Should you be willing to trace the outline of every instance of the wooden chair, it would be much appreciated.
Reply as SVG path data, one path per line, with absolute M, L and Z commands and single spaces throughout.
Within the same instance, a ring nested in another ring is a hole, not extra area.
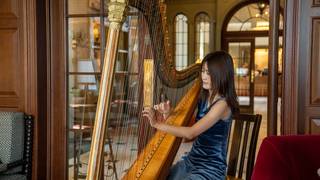
M 234 118 L 231 128 L 229 136 L 228 151 L 228 166 L 227 171 L 228 179 L 241 179 L 245 173 L 247 180 L 251 178 L 255 160 L 255 156 L 257 141 L 261 122 L 262 116 L 258 114 L 257 115 L 247 114 L 240 114 Z

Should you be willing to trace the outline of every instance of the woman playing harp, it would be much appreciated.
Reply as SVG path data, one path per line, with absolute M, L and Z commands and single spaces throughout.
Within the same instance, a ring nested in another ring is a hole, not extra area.
M 171 134 L 175 136 L 187 139 L 196 139 L 193 144 L 191 151 L 177 163 L 171 167 L 168 179 L 173 180 L 178 180 L 225 179 L 226 171 L 226 159 L 227 139 L 232 117 L 235 114 L 239 112 L 237 97 L 234 84 L 234 73 L 232 57 L 228 53 L 221 51 L 209 54 L 202 60 L 202 69 L 201 73 L 202 85 L 202 93 L 198 102 L 198 112 L 196 118 L 196 123 L 190 127 L 179 127 L 166 124 L 163 120 L 156 119 L 154 108 L 145 108 L 143 112 L 143 116 L 149 119 L 151 126 L 157 129 Z M 170 107 L 169 101 L 168 101 L 155 106 L 156 110 L 163 114 L 163 118 L 167 118 Z

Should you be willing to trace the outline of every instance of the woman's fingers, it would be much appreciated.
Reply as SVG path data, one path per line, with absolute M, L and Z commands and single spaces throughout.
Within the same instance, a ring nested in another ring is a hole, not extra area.
M 149 119 L 150 120 L 154 119 L 153 118 L 150 114 L 146 113 L 147 114 L 143 114 L 143 117 L 145 117 Z
M 154 113 L 152 109 L 148 108 L 144 109 L 142 112 L 142 116 L 145 117 L 146 117 L 150 120 L 152 120 L 154 117 Z
M 159 109 L 159 105 L 154 105 L 154 109 L 157 110 Z
M 143 111 L 142 114 L 145 115 L 153 115 L 153 112 L 147 111 Z
M 155 117 L 154 113 L 152 109 L 146 109 L 142 111 L 142 116 L 148 119 L 151 126 L 153 127 L 156 123 Z
M 170 106 L 170 102 L 169 100 L 165 102 L 162 102 L 153 106 L 153 108 L 151 107 L 145 107 L 143 111 L 143 113 L 145 112 L 149 112 L 154 114 L 155 113 L 154 110 L 155 110 L 162 114 L 167 114 L 169 113 L 171 108 Z

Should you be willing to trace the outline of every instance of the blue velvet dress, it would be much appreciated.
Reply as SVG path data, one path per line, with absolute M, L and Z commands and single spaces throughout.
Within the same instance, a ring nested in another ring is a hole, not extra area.
M 206 131 L 198 136 L 194 142 L 191 151 L 176 164 L 170 169 L 170 173 L 168 177 L 169 180 L 203 180 L 225 180 L 226 171 L 227 163 L 226 165 L 227 141 L 229 129 L 231 122 L 231 115 L 228 119 L 224 120 L 220 120 L 211 127 Z M 215 103 L 222 99 L 217 99 L 209 108 L 206 102 L 198 102 L 198 112 L 196 118 L 197 122 L 204 116 Z

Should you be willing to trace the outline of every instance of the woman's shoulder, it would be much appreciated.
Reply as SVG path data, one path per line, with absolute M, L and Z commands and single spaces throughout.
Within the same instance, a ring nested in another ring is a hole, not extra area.
M 217 104 L 223 105 L 227 105 L 226 97 L 225 99 L 223 96 L 218 96 L 220 97 L 215 98 L 212 103 L 211 102 L 210 108 Z
M 232 113 L 231 109 L 228 105 L 226 98 L 222 97 L 220 97 L 215 100 L 217 101 L 214 101 L 210 108 L 208 109 L 210 109 L 214 106 L 219 106 L 225 108 L 225 112 L 223 114 L 223 118 L 221 118 L 221 120 L 225 120 L 223 121 L 230 119 L 232 115 Z

